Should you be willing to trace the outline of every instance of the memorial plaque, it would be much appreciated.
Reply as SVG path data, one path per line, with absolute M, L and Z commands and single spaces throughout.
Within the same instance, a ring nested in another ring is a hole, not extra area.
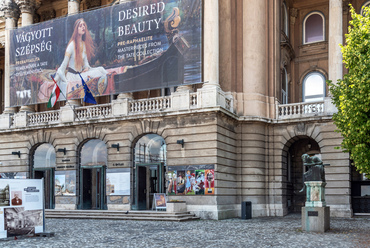
M 318 216 L 318 211 L 308 211 L 308 216 Z

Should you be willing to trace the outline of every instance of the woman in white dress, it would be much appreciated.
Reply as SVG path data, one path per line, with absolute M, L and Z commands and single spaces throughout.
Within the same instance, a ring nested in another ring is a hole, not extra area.
M 91 68 L 89 64 L 89 60 L 94 56 L 94 49 L 95 51 L 94 43 L 86 24 L 84 20 L 81 18 L 75 21 L 73 34 L 67 46 L 65 54 L 64 59 L 61 65 L 58 69 L 56 74 L 55 79 L 59 86 L 62 92 L 67 96 L 67 86 L 69 82 L 81 81 L 80 77 L 78 73 L 80 73 L 85 82 L 87 82 L 88 77 L 93 78 L 100 77 L 106 77 L 107 71 L 102 67 Z M 104 79 L 105 83 L 107 82 L 106 78 Z

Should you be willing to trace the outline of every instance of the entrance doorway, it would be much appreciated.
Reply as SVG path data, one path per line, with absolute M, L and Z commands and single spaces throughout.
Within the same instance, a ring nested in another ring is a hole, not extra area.
M 55 196 L 54 191 L 55 173 L 56 155 L 54 147 L 50 144 L 44 143 L 37 146 L 34 151 L 32 158 L 31 177 L 34 179 L 44 179 L 44 200 L 46 209 L 54 209 L 55 205 Z
M 80 209 L 106 209 L 105 194 L 105 166 L 95 166 L 91 167 L 87 166 L 82 166 L 81 169 L 82 173 L 81 174 L 81 179 L 82 191 L 80 196 L 82 205 Z
M 55 205 L 54 198 L 54 177 L 55 171 L 54 173 L 54 168 L 34 168 L 33 171 L 33 178 L 36 179 L 44 179 L 44 200 L 45 208 L 48 209 L 54 209 Z
M 286 147 L 283 152 L 282 160 L 283 164 L 282 168 L 284 172 L 284 180 L 286 192 L 285 196 L 284 196 L 288 213 L 296 213 L 301 212 L 301 208 L 305 206 L 306 194 L 305 190 L 302 191 L 304 183 L 303 182 L 303 173 L 305 173 L 308 168 L 303 167 L 303 162 L 301 156 L 304 154 L 313 155 L 321 157 L 320 148 L 317 142 L 311 138 L 306 136 L 300 136 L 293 139 L 287 142 L 287 144 L 291 144 L 290 147 Z
M 136 187 L 135 197 L 136 201 L 134 202 L 133 209 L 140 210 L 146 210 L 151 209 L 153 201 L 154 193 L 165 193 L 165 184 L 164 175 L 165 175 L 163 163 L 158 163 L 156 164 L 138 164 L 136 171 Z
M 107 151 L 106 144 L 102 141 L 98 139 L 92 139 L 84 143 L 81 148 L 80 153 L 79 181 L 79 201 L 78 208 L 88 210 L 96 210 L 107 209 L 106 194 L 106 173 L 107 155 Z

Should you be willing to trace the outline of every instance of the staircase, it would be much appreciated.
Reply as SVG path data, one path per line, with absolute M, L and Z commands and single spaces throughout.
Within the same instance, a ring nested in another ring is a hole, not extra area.
M 88 219 L 101 219 L 124 220 L 159 221 L 175 221 L 179 222 L 184 221 L 199 220 L 200 218 L 188 212 L 184 212 L 170 213 L 163 211 L 128 211 L 128 213 L 125 211 L 99 210 L 65 210 L 45 209 L 45 218 L 53 218 Z

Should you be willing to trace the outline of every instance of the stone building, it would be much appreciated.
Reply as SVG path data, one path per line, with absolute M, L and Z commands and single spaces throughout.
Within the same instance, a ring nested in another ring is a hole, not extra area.
M 292 212 L 299 212 L 305 201 L 305 195 L 301 193 L 303 169 L 301 155 L 305 153 L 320 155 L 324 163 L 331 164 L 326 169 L 326 200 L 332 216 L 347 217 L 357 213 L 370 213 L 369 200 L 366 196 L 370 184 L 363 175 L 359 175 L 351 166 L 348 154 L 334 148 L 340 145 L 342 139 L 331 119 L 336 107 L 332 105 L 325 79 L 335 80 L 343 78 L 344 69 L 339 45 L 343 42 L 350 18 L 348 4 L 352 4 L 360 14 L 362 7 L 370 4 L 368 0 L 232 0 L 194 0 L 201 8 L 202 45 L 201 78 L 198 84 L 147 90 L 96 97 L 98 105 L 89 105 L 78 99 L 58 102 L 51 110 L 46 107 L 46 103 L 13 105 L 9 97 L 12 87 L 10 79 L 10 34 L 9 30 L 68 16 L 91 9 L 111 7 L 117 4 L 126 4 L 130 0 L 3 0 L 1 4 L 0 40 L 1 44 L 1 67 L 0 172 L 2 177 L 29 178 L 45 178 L 45 208 L 66 209 L 98 209 L 127 210 L 152 209 L 153 193 L 166 193 L 169 200 L 186 200 L 188 210 L 203 218 L 220 219 L 240 216 L 242 202 L 252 201 L 253 216 L 282 216 Z M 34 93 L 20 90 L 19 95 Z M 188 180 L 195 187 L 189 189 Z

